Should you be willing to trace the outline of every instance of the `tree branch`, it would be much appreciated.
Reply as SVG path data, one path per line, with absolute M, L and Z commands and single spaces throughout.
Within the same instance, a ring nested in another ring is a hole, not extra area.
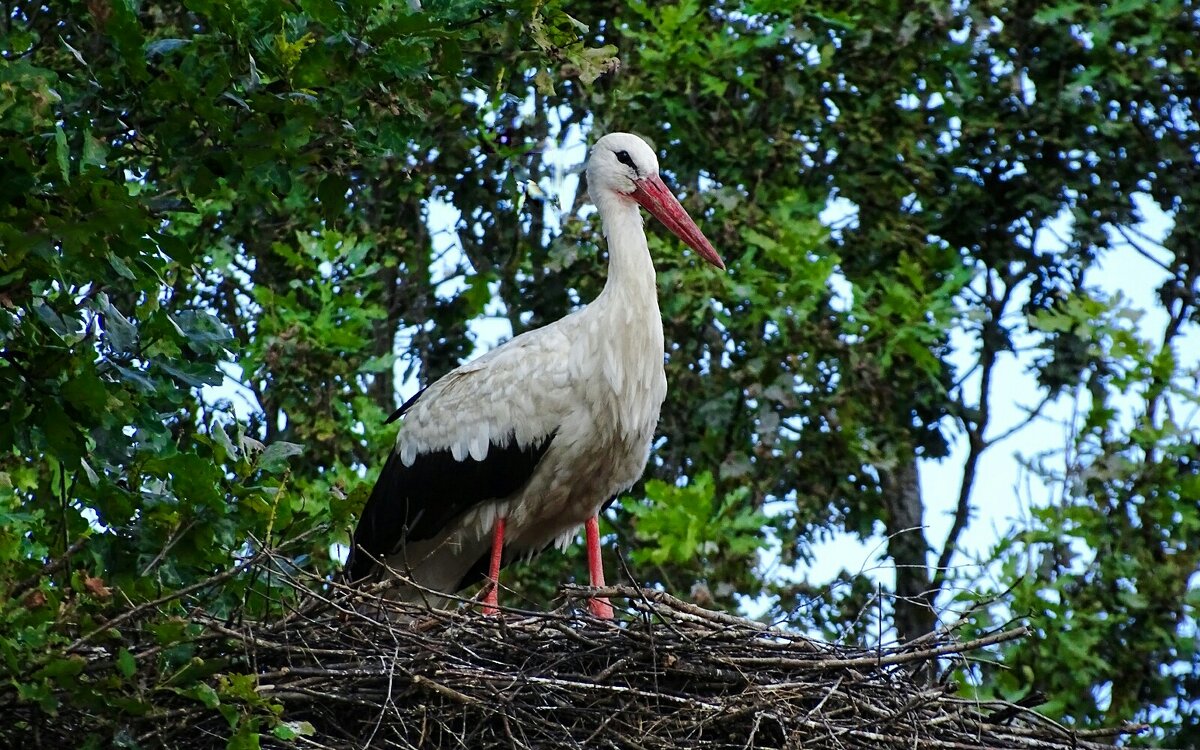
M 986 271 L 987 277 L 985 307 L 990 315 L 980 326 L 980 355 L 978 365 L 980 372 L 980 390 L 974 423 L 965 417 L 966 405 L 962 403 L 964 415 L 962 420 L 968 436 L 969 450 L 965 463 L 953 521 L 935 567 L 931 585 L 924 597 L 931 607 L 944 587 L 951 561 L 957 549 L 958 540 L 969 523 L 971 510 L 971 497 L 981 456 L 992 443 L 984 438 L 990 419 L 990 403 L 992 379 L 999 352 L 997 342 L 1004 332 L 1000 321 L 1016 287 L 1015 270 L 999 281 L 1003 284 L 1003 292 L 997 295 L 993 268 Z

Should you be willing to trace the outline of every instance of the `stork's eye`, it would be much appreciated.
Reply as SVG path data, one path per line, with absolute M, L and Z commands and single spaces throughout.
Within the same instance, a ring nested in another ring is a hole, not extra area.
M 640 173 L 633 161 L 628 152 L 624 150 L 615 152 L 616 157 L 619 162 L 626 165 L 634 170 L 635 174 Z

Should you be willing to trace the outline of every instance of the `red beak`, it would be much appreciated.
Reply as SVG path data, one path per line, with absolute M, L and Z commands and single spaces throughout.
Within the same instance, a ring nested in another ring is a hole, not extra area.
M 668 189 L 657 174 L 652 174 L 635 181 L 635 189 L 631 195 L 634 200 L 664 224 L 677 236 L 693 249 L 706 261 L 723 270 L 725 265 L 713 247 L 681 205 Z

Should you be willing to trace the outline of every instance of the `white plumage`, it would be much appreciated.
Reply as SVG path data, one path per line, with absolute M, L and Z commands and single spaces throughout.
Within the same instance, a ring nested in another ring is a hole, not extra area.
M 379 479 L 356 530 L 349 568 L 353 579 L 379 572 L 378 560 L 426 588 L 450 594 L 481 576 L 492 545 L 490 579 L 498 574 L 501 542 L 506 560 L 536 554 L 552 544 L 567 545 L 582 524 L 592 524 L 605 503 L 637 481 L 643 471 L 666 390 L 663 337 L 653 268 L 642 226 L 639 204 L 650 210 L 706 260 L 723 268 L 715 251 L 661 182 L 655 152 L 637 136 L 615 132 L 600 139 L 592 150 L 587 169 L 589 192 L 600 213 L 609 247 L 609 277 L 602 293 L 588 306 L 552 324 L 524 334 L 439 379 L 401 409 L 404 421 L 392 456 Z M 594 527 L 588 528 L 593 585 L 603 585 Z M 605 615 L 607 604 L 595 603 L 592 611 Z M 414 589 L 402 597 L 417 598 Z

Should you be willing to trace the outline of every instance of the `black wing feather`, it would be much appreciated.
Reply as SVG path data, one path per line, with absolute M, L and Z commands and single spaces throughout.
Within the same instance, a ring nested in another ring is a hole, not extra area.
M 370 575 L 379 560 L 398 551 L 407 542 L 433 538 L 455 519 L 483 502 L 504 498 L 514 493 L 528 482 L 555 437 L 554 432 L 537 443 L 521 448 L 512 437 L 504 444 L 491 443 L 485 459 L 478 461 L 469 456 L 457 462 L 449 449 L 429 451 L 418 455 L 411 466 L 404 466 L 396 450 L 392 451 L 364 508 L 354 535 L 347 569 L 350 580 L 358 580 Z
M 429 386 L 425 386 L 407 400 L 383 422 L 389 424 L 398 419 L 414 406 L 419 398 L 425 393 Z

